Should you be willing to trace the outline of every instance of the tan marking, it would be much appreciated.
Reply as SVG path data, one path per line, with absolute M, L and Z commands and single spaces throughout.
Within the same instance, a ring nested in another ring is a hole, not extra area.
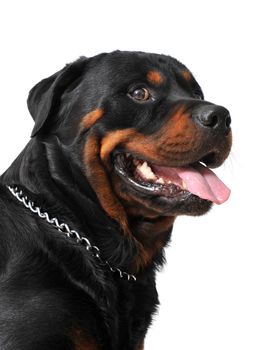
M 151 161 L 158 164 L 165 164 L 168 160 L 170 149 L 170 145 L 173 149 L 175 144 L 184 151 L 185 151 L 189 143 L 189 150 L 193 146 L 191 142 L 195 142 L 194 137 L 196 133 L 196 128 L 193 122 L 190 120 L 189 115 L 184 113 L 183 109 L 178 109 L 165 125 L 156 133 L 152 135 L 146 136 L 138 132 L 134 128 L 130 128 L 109 132 L 102 138 L 101 142 L 100 159 L 106 164 L 109 169 L 110 165 L 110 153 L 118 146 L 123 146 L 128 151 L 139 154 Z M 166 153 L 160 152 L 160 146 L 166 147 Z
M 110 154 L 115 148 L 117 146 L 124 143 L 136 134 L 136 130 L 132 128 L 127 128 L 129 129 L 118 130 L 111 132 L 107 133 L 106 136 L 102 139 L 101 144 L 101 148 L 100 155 L 102 160 L 106 163 L 108 163 Z
M 159 165 L 164 165 L 174 158 L 175 152 L 185 152 L 190 151 L 195 148 L 198 143 L 197 130 L 194 124 L 190 119 L 188 114 L 184 113 L 183 109 L 179 109 L 160 130 L 152 135 L 146 136 L 138 132 L 132 133 L 131 137 L 124 145 L 128 151 L 139 154 L 144 158 Z
M 164 79 L 161 73 L 157 71 L 149 71 L 147 74 L 147 80 L 151 83 L 155 85 L 161 85 L 164 80 Z
M 188 114 L 184 113 L 184 110 L 181 108 L 179 108 L 170 119 L 167 125 L 166 126 L 166 130 L 161 130 L 162 133 L 164 133 L 165 137 L 169 137 L 172 142 L 174 142 L 178 138 L 183 138 L 185 142 L 191 139 L 192 139 L 193 133 L 196 129 L 195 125 L 194 124 L 190 119 Z
M 158 217 L 157 219 L 151 220 L 148 222 L 141 222 L 135 226 L 134 230 L 136 238 L 142 245 L 143 249 L 140 250 L 139 253 L 134 260 L 132 264 L 134 271 L 138 272 L 146 268 L 152 261 L 154 257 L 164 246 L 166 241 L 167 233 L 169 229 L 173 224 L 175 220 L 175 217 L 169 216 L 167 217 Z M 152 232 L 152 235 L 149 234 Z
M 190 81 L 192 79 L 192 75 L 187 69 L 182 71 L 182 75 L 186 81 Z
M 115 195 L 112 189 L 110 181 L 106 172 L 105 168 L 102 163 L 100 157 L 100 143 L 98 137 L 94 134 L 89 135 L 85 144 L 83 158 L 84 166 L 85 164 L 86 175 L 90 184 L 95 192 L 99 200 L 101 205 L 106 212 L 110 216 L 115 220 L 118 221 L 122 228 L 125 233 L 129 233 L 128 223 L 126 213 L 123 207 Z
M 80 123 L 80 128 L 83 129 L 88 129 L 94 125 L 104 114 L 104 110 L 100 108 L 95 110 L 94 110 L 83 116 Z

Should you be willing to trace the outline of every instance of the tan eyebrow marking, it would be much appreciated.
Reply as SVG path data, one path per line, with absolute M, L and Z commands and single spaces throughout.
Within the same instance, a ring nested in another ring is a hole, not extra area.
M 156 85 L 160 85 L 164 81 L 164 77 L 163 76 L 160 72 L 152 70 L 147 73 L 147 80 L 151 83 Z
M 80 127 L 86 129 L 88 129 L 94 125 L 97 121 L 98 120 L 103 116 L 104 112 L 104 110 L 100 108 L 96 109 L 83 116 L 80 123 Z
M 186 69 L 182 71 L 182 75 L 183 77 L 186 81 L 190 81 L 192 78 L 192 74 Z

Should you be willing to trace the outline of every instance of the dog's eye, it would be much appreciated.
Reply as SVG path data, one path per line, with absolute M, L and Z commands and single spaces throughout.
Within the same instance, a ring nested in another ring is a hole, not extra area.
M 136 100 L 141 101 L 146 101 L 150 99 L 150 91 L 149 93 L 148 89 L 144 88 L 138 88 L 130 92 L 129 93 L 130 97 L 131 97 Z

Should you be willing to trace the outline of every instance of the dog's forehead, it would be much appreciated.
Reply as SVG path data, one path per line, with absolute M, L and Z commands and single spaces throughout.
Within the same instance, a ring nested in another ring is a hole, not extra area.
M 107 75 L 108 79 L 114 79 L 112 78 L 120 79 L 145 78 L 149 78 L 156 82 L 160 81 L 164 77 L 168 77 L 180 72 L 188 71 L 188 69 L 181 63 L 174 58 L 170 56 L 155 54 L 151 53 L 137 52 L 119 51 L 115 51 L 104 56 L 98 64 L 99 75 Z

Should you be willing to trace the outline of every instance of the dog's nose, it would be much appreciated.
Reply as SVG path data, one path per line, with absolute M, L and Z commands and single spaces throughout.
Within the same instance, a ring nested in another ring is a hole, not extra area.
M 216 130 L 221 133 L 226 135 L 230 132 L 231 118 L 229 112 L 227 109 L 221 106 L 213 105 L 207 105 L 194 112 L 193 116 L 196 122 L 202 127 L 211 130 Z

